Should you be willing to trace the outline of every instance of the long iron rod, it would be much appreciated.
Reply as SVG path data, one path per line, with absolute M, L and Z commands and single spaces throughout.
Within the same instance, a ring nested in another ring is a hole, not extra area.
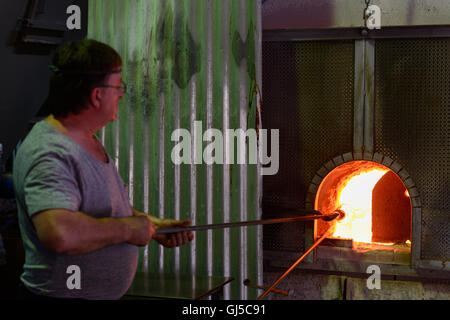
M 269 287 L 262 286 L 255 284 L 251 283 L 249 279 L 247 279 L 242 283 L 246 286 L 253 287 L 259 289 L 263 289 L 265 290 Z M 281 294 L 287 296 L 289 295 L 289 292 L 281 290 L 275 289 L 270 290 L 275 293 Z
M 290 268 L 273 283 L 262 295 L 258 297 L 258 300 L 262 300 L 276 285 L 294 269 L 304 258 L 328 236 L 331 232 L 332 227 L 330 227 L 310 248 L 293 264 Z
M 339 216 L 339 212 L 335 212 L 328 214 L 322 214 L 317 211 L 309 211 L 309 213 L 315 212 L 320 213 L 315 215 L 282 218 L 268 219 L 247 221 L 216 224 L 201 225 L 195 226 L 178 227 L 168 228 L 161 228 L 156 230 L 156 234 L 161 234 L 174 233 L 184 231 L 193 231 L 215 229 L 247 226 L 256 225 L 271 224 L 292 222 L 307 221 L 318 219 L 322 219 L 331 220 Z

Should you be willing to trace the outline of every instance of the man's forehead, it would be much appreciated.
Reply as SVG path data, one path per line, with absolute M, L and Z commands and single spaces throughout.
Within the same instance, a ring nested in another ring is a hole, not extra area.
M 122 73 L 120 72 L 116 72 L 118 73 L 112 73 L 108 74 L 107 78 L 106 78 L 107 80 L 116 81 L 120 81 L 122 78 Z

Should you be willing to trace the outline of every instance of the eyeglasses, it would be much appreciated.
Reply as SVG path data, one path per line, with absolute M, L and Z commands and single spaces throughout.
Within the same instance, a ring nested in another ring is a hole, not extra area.
M 127 91 L 127 87 L 125 82 L 121 81 L 121 85 L 119 86 L 106 85 L 104 84 L 96 86 L 98 87 L 102 87 L 111 88 L 120 89 L 123 94 L 124 92 L 124 95 Z

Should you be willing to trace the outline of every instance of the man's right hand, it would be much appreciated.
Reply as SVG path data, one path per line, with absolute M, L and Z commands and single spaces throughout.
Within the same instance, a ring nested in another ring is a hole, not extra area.
M 143 246 L 147 245 L 152 238 L 155 233 L 155 229 L 153 224 L 149 218 L 145 216 L 132 216 L 128 217 L 122 218 L 123 222 L 125 222 L 128 228 L 128 238 L 127 242 L 139 246 Z

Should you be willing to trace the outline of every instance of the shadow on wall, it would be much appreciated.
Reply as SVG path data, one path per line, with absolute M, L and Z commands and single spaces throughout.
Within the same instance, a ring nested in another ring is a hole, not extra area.
M 3 163 L 7 160 L 20 139 L 24 136 L 29 126 L 30 121 L 36 116 L 48 93 L 49 66 L 51 59 L 51 55 L 58 44 L 71 40 L 82 39 L 86 37 L 88 12 L 87 0 L 55 0 L 43 1 L 18 0 L 14 1 L 1 1 L 0 6 L 0 59 L 2 63 L 2 74 L 7 76 L 1 77 L 0 84 L 2 91 L 0 102 L 0 141 L 3 145 Z M 66 13 L 67 7 L 73 4 L 79 5 L 81 12 L 81 30 L 68 30 L 65 23 L 70 15 Z

